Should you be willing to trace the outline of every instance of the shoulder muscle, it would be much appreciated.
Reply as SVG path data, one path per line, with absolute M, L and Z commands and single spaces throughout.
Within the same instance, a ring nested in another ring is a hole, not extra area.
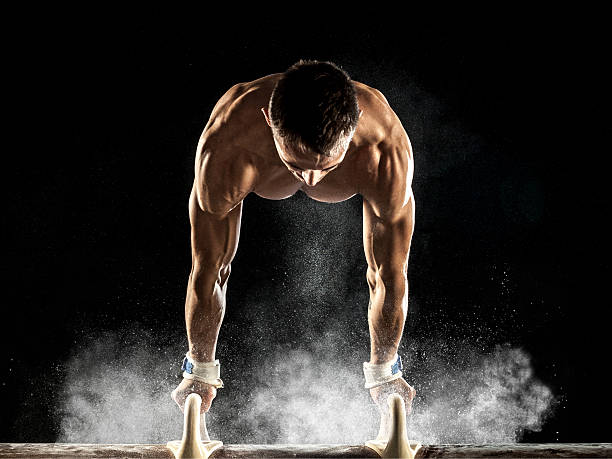
M 229 151 L 216 151 L 209 149 L 203 148 L 198 150 L 196 157 L 194 186 L 198 203 L 202 210 L 215 214 L 224 214 L 230 211 L 235 207 L 253 190 L 257 175 L 257 170 L 250 155 L 237 149 Z

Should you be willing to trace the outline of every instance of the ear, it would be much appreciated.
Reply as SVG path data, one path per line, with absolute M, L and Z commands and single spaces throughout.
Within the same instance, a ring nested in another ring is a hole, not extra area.
M 271 127 L 271 123 L 268 112 L 267 108 L 263 107 L 262 106 L 261 110 L 265 118 L 268 125 L 269 126 Z
M 363 110 L 360 110 L 359 113 L 358 119 L 360 119 L 363 113 Z

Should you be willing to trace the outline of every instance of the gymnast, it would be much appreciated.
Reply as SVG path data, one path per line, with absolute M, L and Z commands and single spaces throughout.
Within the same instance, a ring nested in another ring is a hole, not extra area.
M 359 193 L 363 199 L 363 235 L 369 291 L 368 319 L 370 336 L 370 361 L 363 363 L 365 386 L 382 415 L 378 438 L 386 438 L 389 427 L 388 395 L 396 392 L 402 397 L 409 413 L 415 390 L 403 378 L 401 358 L 398 353 L 408 307 L 407 265 L 414 224 L 415 205 L 411 186 L 413 174 L 413 157 L 409 139 L 400 121 L 381 92 L 364 84 L 352 81 L 345 71 L 330 62 L 300 61 L 283 73 L 269 75 L 251 82 L 236 84 L 217 102 L 198 144 L 195 165 L 195 177 L 189 201 L 191 229 L 192 263 L 186 296 L 185 315 L 189 349 L 183 361 L 183 380 L 172 393 L 173 400 L 184 410 L 185 398 L 192 392 L 202 397 L 201 412 L 207 412 L 223 383 L 220 377 L 220 364 L 215 355 L 218 336 L 226 308 L 226 292 L 232 261 L 238 246 L 243 199 L 251 192 L 268 199 L 284 199 L 301 190 L 314 200 L 339 203 Z

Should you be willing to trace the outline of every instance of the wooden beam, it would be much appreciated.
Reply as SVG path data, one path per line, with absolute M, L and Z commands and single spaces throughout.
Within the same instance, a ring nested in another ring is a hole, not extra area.
M 581 443 L 563 444 L 559 443 L 537 444 L 518 444 L 480 444 L 424 445 L 418 453 L 416 458 L 525 458 L 529 457 L 550 458 L 612 458 L 612 443 Z M 0 458 L 49 458 L 68 457 L 109 458 L 113 457 L 164 458 L 173 459 L 173 453 L 164 445 L 126 444 L 73 444 L 51 443 L 0 443 Z M 290 445 L 266 444 L 262 445 L 240 444 L 225 445 L 210 456 L 217 459 L 226 458 L 338 458 L 379 457 L 374 451 L 362 445 L 318 445 L 314 444 Z
M 612 443 L 574 443 L 568 444 L 556 443 L 534 444 L 463 444 L 441 445 L 424 445 L 416 457 L 439 458 L 514 458 L 584 458 L 588 457 L 597 458 L 612 457 Z

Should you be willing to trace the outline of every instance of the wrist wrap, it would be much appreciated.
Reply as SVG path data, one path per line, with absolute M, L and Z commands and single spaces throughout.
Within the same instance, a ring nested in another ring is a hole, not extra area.
M 402 377 L 402 371 L 403 367 L 401 359 L 399 355 L 395 354 L 393 360 L 382 364 L 373 364 L 366 362 L 363 363 L 363 369 L 365 377 L 365 388 L 369 389 L 380 386 L 384 384 Z
M 212 385 L 217 388 L 224 388 L 223 382 L 220 377 L 220 364 L 218 359 L 211 362 L 198 362 L 192 359 L 189 352 L 188 352 L 183 360 L 181 368 L 183 371 L 183 378 L 195 380 Z

